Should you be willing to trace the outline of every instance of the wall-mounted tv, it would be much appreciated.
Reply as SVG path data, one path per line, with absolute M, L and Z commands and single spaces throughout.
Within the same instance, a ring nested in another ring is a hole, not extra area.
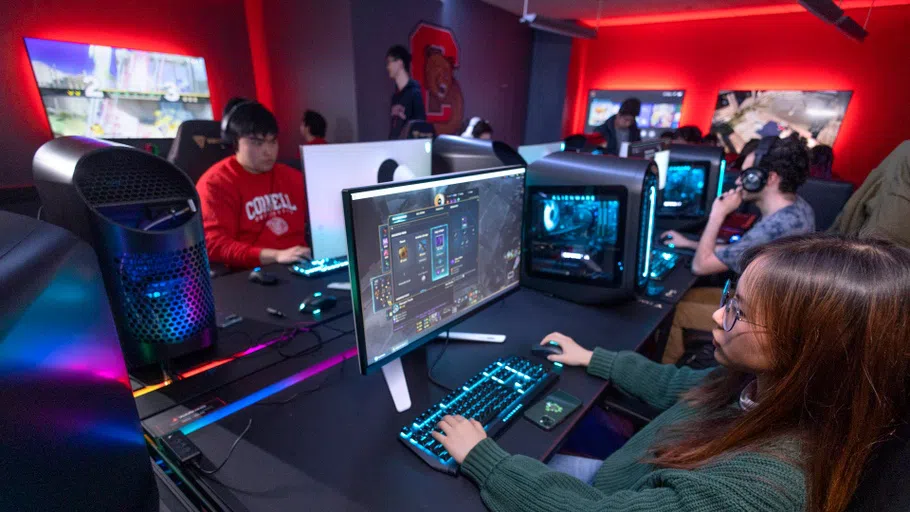
M 643 140 L 658 138 L 663 131 L 678 129 L 681 115 L 681 108 L 685 92 L 681 90 L 590 90 L 585 127 L 585 133 L 592 133 L 612 116 L 618 113 L 621 103 L 628 98 L 638 98 L 642 104 L 640 115 L 636 119 Z
M 213 120 L 204 58 L 87 44 L 25 38 L 27 51 L 50 125 L 54 136 L 78 135 L 100 138 L 170 138 L 175 136 L 178 127 L 184 120 Z
M 769 136 L 786 137 L 795 132 L 807 139 L 809 147 L 821 144 L 833 146 L 852 96 L 852 91 L 799 91 L 765 90 L 741 91 L 725 90 L 719 92 L 717 103 L 712 123 L 712 130 L 720 136 L 727 150 L 738 153 L 749 140 Z

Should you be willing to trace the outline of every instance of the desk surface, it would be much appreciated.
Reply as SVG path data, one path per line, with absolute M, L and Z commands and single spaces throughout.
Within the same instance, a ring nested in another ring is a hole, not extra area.
M 216 476 L 201 478 L 228 507 L 237 510 L 484 510 L 478 492 L 465 478 L 449 476 L 432 470 L 396 439 L 401 427 L 431 404 L 415 402 L 411 410 L 397 414 L 381 373 L 360 377 L 355 360 L 346 360 L 255 405 L 244 408 L 189 435 L 206 457 L 219 463 L 238 434 L 253 420 L 252 427 L 222 470 Z M 452 386 L 458 385 L 497 357 L 516 354 L 532 358 L 529 347 L 551 331 L 561 331 L 589 347 L 600 346 L 614 350 L 635 350 L 672 311 L 672 306 L 657 301 L 637 300 L 610 308 L 585 307 L 523 289 L 464 322 L 459 330 L 501 333 L 509 336 L 505 344 L 476 344 L 451 342 L 435 370 L 435 378 Z M 281 269 L 272 270 L 286 281 L 270 289 L 246 282 L 246 274 L 222 277 L 213 282 L 220 312 L 234 312 L 250 318 L 281 324 L 264 311 L 266 300 L 273 307 L 289 309 L 304 296 L 325 286 L 328 282 L 343 280 L 343 273 L 312 280 L 280 275 Z M 216 391 L 222 397 L 244 396 L 301 371 L 316 362 L 349 350 L 355 344 L 352 334 L 341 334 L 320 352 L 306 357 L 287 359 L 225 384 Z M 545 460 L 551 455 L 583 412 L 578 412 L 552 432 L 546 432 L 524 420 L 516 421 L 498 440 L 506 450 Z M 576 368 L 566 368 L 555 387 L 582 399 L 588 410 L 607 384 Z M 343 316 L 326 327 L 343 331 L 351 327 L 350 316 Z M 431 400 L 438 400 L 446 393 L 434 387 L 428 391 Z M 435 343 L 428 348 L 431 362 L 443 344 Z M 432 386 L 426 379 L 408 386 Z

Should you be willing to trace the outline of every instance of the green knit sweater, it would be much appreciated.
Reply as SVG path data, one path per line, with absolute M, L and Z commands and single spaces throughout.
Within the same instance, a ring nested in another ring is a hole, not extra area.
M 752 452 L 740 453 L 695 470 L 683 470 L 660 468 L 642 462 L 663 427 L 690 419 L 694 414 L 693 409 L 678 399 L 681 393 L 693 387 L 710 372 L 657 364 L 638 354 L 630 352 L 614 353 L 597 348 L 588 370 L 590 374 L 609 380 L 620 389 L 665 412 L 663 412 L 603 463 L 591 486 L 573 477 L 552 470 L 539 461 L 524 456 L 508 454 L 491 439 L 485 439 L 468 454 L 461 468 L 463 474 L 479 486 L 484 503 L 494 512 L 599 511 L 754 511 L 768 512 L 805 510 L 805 476 L 799 468 L 773 457 Z M 799 460 L 797 443 L 785 442 L 779 445 L 790 452 L 781 454 L 792 460 Z

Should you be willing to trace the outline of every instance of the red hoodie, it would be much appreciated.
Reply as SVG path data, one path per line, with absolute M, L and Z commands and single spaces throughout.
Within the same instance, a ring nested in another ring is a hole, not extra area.
M 298 245 L 305 246 L 306 198 L 302 173 L 284 164 L 276 163 L 271 172 L 256 174 L 246 171 L 233 155 L 217 163 L 205 172 L 197 184 L 197 190 L 200 197 L 206 244 L 210 261 L 223 263 L 231 267 L 249 268 L 260 264 L 259 256 L 262 248 L 285 249 Z

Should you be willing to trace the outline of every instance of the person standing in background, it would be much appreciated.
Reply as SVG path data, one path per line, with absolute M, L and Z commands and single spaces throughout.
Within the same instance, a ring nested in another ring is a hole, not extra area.
M 628 143 L 639 142 L 641 139 L 640 131 L 636 122 L 636 117 L 640 115 L 641 103 L 637 98 L 628 98 L 621 103 L 618 114 L 607 119 L 607 121 L 595 130 L 604 137 L 606 143 L 605 154 L 618 156 L 623 143 Z
M 324 117 L 320 114 L 312 110 L 307 110 L 302 118 L 300 128 L 300 132 L 305 144 L 310 145 L 316 145 L 327 144 L 326 138 L 327 128 L 327 123 Z
M 391 106 L 389 140 L 395 140 L 400 138 L 402 129 L 412 120 L 426 120 L 426 116 L 422 92 L 420 84 L 410 76 L 411 55 L 406 48 L 399 44 L 390 48 L 386 55 L 386 68 L 390 78 L 395 84 L 396 89 L 391 98 Z

